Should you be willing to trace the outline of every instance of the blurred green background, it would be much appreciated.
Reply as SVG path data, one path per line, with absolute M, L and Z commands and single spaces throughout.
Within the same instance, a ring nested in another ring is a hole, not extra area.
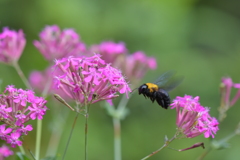
M 38 39 L 39 32 L 47 25 L 57 24 L 62 28 L 74 28 L 80 35 L 82 40 L 88 45 L 99 43 L 104 40 L 123 41 L 131 53 L 140 50 L 144 51 L 147 55 L 156 57 L 158 64 L 158 69 L 147 73 L 142 83 L 152 81 L 163 72 L 170 70 L 176 70 L 178 74 L 185 77 L 183 83 L 170 94 L 172 98 L 185 95 L 200 96 L 201 104 L 211 108 L 211 115 L 217 117 L 220 100 L 219 87 L 222 76 L 231 76 L 234 82 L 239 82 L 240 78 L 239 72 L 240 44 L 240 1 L 232 0 L 137 0 L 51 0 L 0 0 L 0 28 L 7 26 L 14 30 L 23 29 L 27 40 L 27 45 L 19 63 L 27 77 L 32 70 L 44 70 L 48 64 L 32 43 L 33 39 Z M 134 94 L 130 100 L 128 106 L 130 113 L 122 123 L 122 148 L 123 160 L 131 160 L 140 159 L 154 151 L 163 145 L 164 135 L 173 136 L 175 132 L 175 121 L 176 115 L 175 110 L 164 110 L 156 104 Z M 89 160 L 113 160 L 113 140 L 112 119 L 98 103 L 91 107 L 89 126 Z M 65 159 L 84 159 L 84 117 L 79 117 L 67 154 Z M 215 138 L 220 139 L 233 132 L 240 119 L 239 101 L 228 113 L 227 119 L 220 125 L 220 129 Z M 239 160 L 240 136 L 230 139 L 231 148 L 223 150 L 213 151 L 204 159 L 208 160 L 217 159 Z M 152 160 L 167 159 L 195 159 L 205 151 L 200 148 L 182 152 L 166 149 L 150 158 Z M 4 89 L 6 85 L 13 84 L 17 87 L 24 88 L 23 84 L 12 67 L 0 64 L 0 73 L 3 83 L 1 88 Z M 49 110 L 43 120 L 42 157 L 45 155 L 54 116 Z M 207 149 L 209 146 L 208 139 L 201 136 L 191 139 L 175 140 L 170 146 L 177 149 L 187 148 L 197 142 L 204 142 Z M 70 112 L 70 117 L 65 119 L 63 136 L 58 150 L 59 160 L 63 153 L 75 114 Z M 25 138 L 25 143 L 34 153 L 35 135 L 35 128 Z M 59 103 L 59 109 L 68 110 L 63 106 Z M 119 99 L 115 99 L 113 103 L 118 104 Z M 51 103 L 47 106 L 51 111 Z M 37 122 L 31 124 L 35 126 Z

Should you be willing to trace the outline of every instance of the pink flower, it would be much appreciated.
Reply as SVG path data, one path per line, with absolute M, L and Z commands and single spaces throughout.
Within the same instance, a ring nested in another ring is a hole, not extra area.
M 22 135 L 27 135 L 28 131 L 30 131 L 33 129 L 31 125 L 26 125 L 26 123 L 30 120 L 37 119 L 35 118 L 42 119 L 47 109 L 46 105 L 47 101 L 41 97 L 37 97 L 35 96 L 33 91 L 14 88 L 15 87 L 11 85 L 6 88 L 6 89 L 2 95 L 1 93 L 0 100 L 0 116 L 1 120 L 4 124 L 0 126 L 0 137 L 8 143 L 11 143 L 11 146 L 14 147 L 17 145 L 21 145 L 22 143 L 18 138 Z M 6 130 L 6 127 L 10 127 L 8 128 Z
M 106 63 L 110 63 L 114 64 L 121 56 L 127 53 L 127 49 L 124 43 L 122 42 L 117 43 L 110 41 L 105 41 L 98 45 L 94 45 L 90 47 L 90 51 L 92 52 L 101 54 L 102 56 L 101 58 L 105 60 Z
M 236 94 L 232 100 L 231 99 L 230 106 L 233 106 L 237 101 L 240 97 L 240 83 L 236 83 L 232 85 L 234 86 L 233 87 L 239 90 L 237 92 Z
M 222 83 L 223 83 L 226 90 L 225 93 L 225 101 L 227 105 L 229 105 L 229 101 L 230 97 L 231 89 L 233 87 L 233 83 L 231 78 L 229 77 L 223 77 L 222 79 Z
M 0 125 L 0 137 L 2 140 L 6 140 L 7 133 L 8 134 L 13 131 L 12 130 L 11 128 L 7 128 L 6 130 L 6 124 L 2 124 L 4 125 Z
M 0 147 L 0 155 L 1 155 L 4 157 L 9 157 L 7 156 L 13 155 L 13 151 L 10 150 L 7 146 L 3 145 L 4 146 Z M 0 157 L 1 157 L 2 156 L 0 156 Z
M 240 83 L 234 83 L 230 77 L 224 77 L 223 79 L 222 77 L 222 82 L 220 86 L 221 96 L 221 104 L 219 108 L 219 120 L 221 121 L 227 116 L 226 112 L 237 102 L 240 97 Z M 234 88 L 238 89 L 238 90 L 235 95 L 232 99 L 230 99 L 231 95 L 231 91 L 233 87 Z
M 124 93 L 128 94 L 129 91 L 131 91 L 127 83 L 119 70 L 116 69 L 105 63 L 98 55 L 95 55 L 91 57 L 77 58 L 71 57 L 62 59 L 55 62 L 55 66 L 63 72 L 62 74 L 56 77 L 56 86 L 63 91 L 72 99 L 76 101 L 79 104 L 83 105 L 88 104 L 95 103 L 102 100 L 106 100 L 114 98 L 118 96 L 116 93 L 119 92 L 122 94 Z
M 28 131 L 32 131 L 33 129 L 32 125 L 27 125 L 26 127 L 22 126 L 20 131 L 26 135 L 28 134 Z
M 24 37 L 23 31 L 21 30 L 18 31 L 10 30 L 6 27 L 7 28 L 4 28 L 2 33 L 0 33 L 0 61 L 6 63 L 10 64 L 14 62 L 18 61 L 22 53 L 26 43 L 26 41 Z
M 40 37 L 40 41 L 36 41 L 36 40 L 33 42 L 35 46 L 47 60 L 51 61 L 57 58 L 61 58 L 66 57 L 70 55 L 78 55 L 82 54 L 82 52 L 86 51 L 85 44 L 81 42 L 78 34 L 72 29 L 66 29 L 62 31 L 61 31 L 59 27 L 55 25 L 51 26 L 46 26 L 39 36 Z
M 21 146 L 22 144 L 22 143 L 19 139 L 21 135 L 21 133 L 19 132 L 13 132 L 13 134 L 12 132 L 10 136 L 8 136 L 7 141 L 7 143 L 11 144 L 11 147 L 15 148 L 17 146 L 15 145 Z
M 133 55 L 128 55 L 125 60 L 124 63 L 121 63 L 120 69 L 121 67 L 127 77 L 132 81 L 137 81 L 143 77 L 149 69 L 151 70 L 156 69 L 157 65 L 156 59 L 152 57 L 147 57 L 144 53 L 144 52 L 139 51 L 132 54 Z
M 124 43 L 122 42 L 116 43 L 109 41 L 104 41 L 106 42 L 102 42 L 99 46 L 99 49 L 100 53 L 116 54 L 120 54 L 128 52 L 127 51 L 127 50 Z
M 43 115 L 44 115 L 47 109 L 47 106 L 46 108 L 45 103 L 39 103 L 41 104 L 37 103 L 32 103 L 31 106 L 28 107 L 28 108 L 30 111 L 30 113 L 29 113 L 32 120 L 36 119 L 37 117 L 40 121 L 41 120 L 43 119 Z
M 176 108 L 177 115 L 176 124 L 178 128 L 178 132 L 179 132 L 184 135 L 188 138 L 192 138 L 202 134 L 204 134 L 205 138 L 212 136 L 212 138 L 214 138 L 214 134 L 219 130 L 218 125 L 219 124 L 216 118 L 210 116 L 208 112 L 209 112 L 209 109 L 204 107 L 200 105 L 199 101 L 199 97 L 192 98 L 192 97 L 187 95 L 183 97 L 176 97 L 176 98 L 171 105 L 171 109 Z

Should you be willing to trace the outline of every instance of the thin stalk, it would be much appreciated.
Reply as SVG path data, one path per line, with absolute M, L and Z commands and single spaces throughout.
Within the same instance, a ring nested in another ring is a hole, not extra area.
M 129 96 L 129 98 L 127 98 L 123 95 L 118 105 L 117 110 L 121 110 L 125 109 L 128 102 L 131 97 L 131 93 Z
M 25 85 L 28 89 L 31 89 L 31 85 L 29 83 L 27 79 L 23 73 L 18 63 L 19 62 L 15 62 L 11 64 L 13 65 L 13 66 L 22 80 Z
M 24 146 L 19 146 L 20 152 L 24 155 L 25 155 L 25 151 L 23 147 Z
M 165 144 L 157 150 L 153 152 L 147 156 L 140 160 L 145 160 L 149 158 L 157 153 L 163 149 L 167 147 L 168 147 L 168 146 L 176 137 L 176 135 L 173 136 L 175 137 L 173 137 L 169 140 L 165 141 Z
M 37 123 L 37 127 L 36 142 L 36 146 L 35 144 L 36 152 L 35 150 L 36 154 L 35 152 L 36 155 L 35 156 L 36 160 L 39 160 L 40 158 L 40 145 L 41 147 L 40 143 L 41 145 L 41 140 L 42 126 L 42 120 L 39 120 L 38 118 Z
M 89 159 L 88 158 L 88 149 L 87 151 L 88 143 L 88 123 L 89 111 L 89 107 L 86 103 L 85 108 L 85 160 Z
M 117 107 L 118 108 L 114 108 L 114 106 L 109 106 L 113 108 L 110 108 L 115 111 L 115 114 L 116 116 L 113 115 L 112 117 L 114 133 L 114 160 L 121 160 L 122 158 L 121 141 L 121 116 L 118 115 L 121 115 L 123 113 L 129 100 L 129 99 L 128 99 L 124 96 L 122 96 L 122 97 Z M 130 96 L 128 97 L 130 98 Z
M 114 134 L 114 160 L 120 160 L 122 159 L 121 154 L 121 123 L 119 118 L 117 118 L 113 117 Z
M 78 117 L 79 115 L 79 113 L 77 112 L 73 123 L 72 128 L 70 132 L 70 133 L 67 143 L 65 150 L 63 155 L 62 160 L 64 160 L 66 154 L 70 141 L 70 140 L 72 136 L 73 131 Z
M 211 147 L 209 148 L 203 152 L 200 156 L 200 157 L 197 158 L 197 160 L 201 160 L 205 158 L 204 157 L 213 149 Z
M 122 155 L 121 150 L 121 120 L 120 118 L 122 117 L 114 116 L 112 118 L 113 122 L 114 134 L 114 160 L 121 160 L 122 158 L 121 153 Z M 128 100 L 125 96 L 122 96 L 122 97 L 116 109 L 115 110 L 116 114 L 118 114 L 118 112 L 122 113 L 124 109 L 125 109 L 128 102 L 131 96 L 130 95 Z
M 39 160 L 40 158 L 41 141 L 42 127 L 42 120 L 39 120 L 38 118 L 37 123 L 37 128 L 36 143 L 35 147 L 36 149 L 36 160 Z M 42 94 L 43 97 L 46 97 L 47 95 L 48 90 L 49 90 L 51 82 L 50 84 L 49 80 L 50 81 L 49 79 L 46 85 Z
M 36 143 L 35 147 L 36 151 L 35 151 L 36 153 L 35 158 L 36 156 L 36 160 L 40 160 L 40 157 L 41 143 L 42 127 L 42 120 L 37 119 L 37 130 L 36 139 Z M 50 85 L 48 83 L 47 86 L 46 85 L 44 91 L 42 94 L 43 97 L 46 97 L 48 89 L 49 89 Z M 47 87 L 47 91 L 45 91 L 46 89 Z
M 48 93 L 52 83 L 52 81 L 50 77 L 48 77 L 48 80 L 46 84 L 45 85 L 44 89 L 41 94 L 43 97 L 46 97 Z

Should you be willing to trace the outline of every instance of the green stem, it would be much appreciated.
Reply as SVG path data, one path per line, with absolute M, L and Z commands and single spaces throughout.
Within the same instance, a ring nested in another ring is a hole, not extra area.
M 41 140 L 42 126 L 42 120 L 39 120 L 38 118 L 37 123 L 37 128 L 36 143 L 35 147 L 36 149 L 36 156 L 35 154 L 36 160 L 38 160 L 40 159 L 40 152 Z
M 121 116 L 113 116 L 112 119 L 113 119 L 114 135 L 114 160 L 121 160 L 122 158 L 121 153 L 122 155 L 121 150 L 121 120 Z M 125 96 L 124 96 L 123 95 L 116 109 L 112 106 L 116 113 L 116 115 L 118 115 L 122 113 L 126 107 L 127 104 L 130 98 L 130 95 L 128 100 Z
M 37 132 L 36 139 L 36 143 L 35 147 L 36 151 L 35 151 L 36 153 L 35 158 L 36 156 L 36 160 L 40 160 L 40 154 L 41 146 L 41 142 L 42 126 L 42 120 L 39 120 L 38 118 L 37 123 Z M 47 93 L 45 90 L 49 91 L 48 90 L 50 86 L 48 83 L 45 87 L 44 91 L 42 94 L 43 97 L 46 97 Z M 27 84 L 29 85 L 28 88 L 30 87 L 29 83 L 25 83 L 27 86 Z M 17 65 L 15 65 L 19 67 L 16 68 L 18 68 L 20 67 Z M 24 75 L 23 77 L 25 77 Z M 28 82 L 27 80 L 26 82 Z
M 25 151 L 23 147 L 24 146 L 19 146 L 20 152 L 24 155 L 25 155 Z
M 88 158 L 88 151 L 87 153 L 88 149 L 87 151 L 88 141 L 88 123 L 89 111 L 89 107 L 86 103 L 85 108 L 85 160 L 89 159 Z
M 121 99 L 121 100 L 118 105 L 117 110 L 124 110 L 125 109 L 128 102 L 131 97 L 131 96 L 130 94 L 128 99 L 123 95 Z
M 175 139 L 177 134 L 175 136 L 174 134 L 174 138 L 173 136 L 170 140 L 165 141 L 165 144 L 157 150 L 153 152 L 147 156 L 140 160 L 145 160 L 149 158 L 157 153 L 163 149 L 167 147 L 168 147 L 169 144 Z
M 70 132 L 70 133 L 67 143 L 65 150 L 63 155 L 62 160 L 64 160 L 66 154 L 70 141 L 70 140 L 72 136 L 73 131 L 78 117 L 79 115 L 79 113 L 77 112 L 73 123 L 72 128 Z
M 46 97 L 51 86 L 52 82 L 51 78 L 49 77 L 48 76 L 48 80 L 46 84 L 45 85 L 44 90 L 43 90 L 41 95 L 44 97 Z
M 114 160 L 121 160 L 121 123 L 119 118 L 117 118 L 113 117 L 114 134 Z
M 25 85 L 28 89 L 31 89 L 31 85 L 29 83 L 27 79 L 23 73 L 19 65 L 18 66 L 18 62 L 15 62 L 12 64 L 15 69 L 22 80 Z
M 213 149 L 211 147 L 209 148 L 206 150 L 205 149 L 205 153 L 204 151 L 200 156 L 200 158 L 199 156 L 197 160 L 201 160 Z

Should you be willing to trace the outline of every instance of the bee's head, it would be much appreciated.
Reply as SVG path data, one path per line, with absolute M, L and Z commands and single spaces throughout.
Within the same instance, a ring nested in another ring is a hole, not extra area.
M 137 88 L 133 89 L 131 93 L 135 93 L 133 92 L 138 89 L 139 94 L 145 93 L 148 87 L 146 84 L 141 85 L 139 88 Z
M 146 84 L 141 85 L 138 89 L 139 93 L 140 94 L 145 93 L 147 91 L 148 87 Z

